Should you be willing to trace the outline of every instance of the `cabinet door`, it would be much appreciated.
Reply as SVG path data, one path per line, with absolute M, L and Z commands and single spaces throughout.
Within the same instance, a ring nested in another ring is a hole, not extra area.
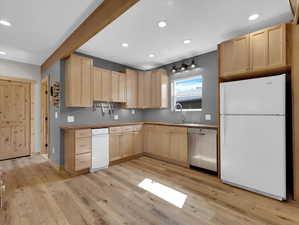
M 249 35 L 247 35 L 240 37 L 233 40 L 233 53 L 232 57 L 233 69 L 233 73 L 236 74 L 245 73 L 250 71 L 250 63 L 249 57 L 250 59 L 250 54 L 249 50 L 250 48 L 249 39 Z
M 268 29 L 268 66 L 271 67 L 285 66 L 286 64 L 286 24 L 283 24 L 269 28 Z
M 65 71 L 65 103 L 66 107 L 80 107 L 81 101 L 81 60 L 80 56 L 73 54 L 66 60 Z
M 123 133 L 120 137 L 120 145 L 121 157 L 123 158 L 128 157 L 133 155 L 133 133 L 131 132 L 127 132 L 129 133 Z
M 126 101 L 126 82 L 125 78 L 126 80 L 125 74 L 119 74 L 119 102 L 125 103 Z
M 116 72 L 112 72 L 112 101 L 114 102 L 118 102 L 119 100 L 119 76 Z
M 155 131 L 154 126 L 149 125 L 145 125 L 144 130 L 144 150 L 146 153 L 153 154 L 155 153 L 156 145 L 157 145 L 155 135 Z
M 137 108 L 138 106 L 138 72 L 136 71 L 127 69 L 126 72 L 126 99 L 127 105 L 126 103 L 126 108 Z
M 109 161 L 111 162 L 117 160 L 119 160 L 121 158 L 120 145 L 120 134 L 110 134 L 109 137 Z
M 82 57 L 81 58 L 81 101 L 80 106 L 83 107 L 92 107 L 91 88 L 91 83 L 92 65 L 92 60 L 88 58 Z
M 173 128 L 170 135 L 170 149 L 169 158 L 176 161 L 184 163 L 187 163 L 188 161 L 188 155 L 187 132 L 187 128 Z
M 145 94 L 144 87 L 145 89 L 145 84 L 144 80 L 145 76 L 145 72 L 139 71 L 138 74 L 138 108 L 145 108 L 145 103 L 144 98 Z
M 102 77 L 102 100 L 105 101 L 111 101 L 112 99 L 112 71 L 108 71 L 108 70 L 101 69 Z
M 161 85 L 160 89 L 161 91 L 160 95 L 161 95 L 159 99 L 160 108 L 168 108 L 169 106 L 169 97 L 170 99 L 169 92 L 169 77 L 166 71 L 164 70 L 160 70 L 161 82 L 160 86 Z
M 93 78 L 92 82 L 93 90 L 92 89 L 93 95 L 93 100 L 96 101 L 101 101 L 103 100 L 102 93 L 102 73 L 101 69 L 94 67 L 93 68 L 93 73 L 92 78 Z
M 169 158 L 170 153 L 171 149 L 170 142 L 170 127 L 164 126 L 158 126 L 155 131 L 154 133 L 155 143 L 156 141 L 156 146 L 154 150 L 155 151 L 154 154 L 165 158 Z
M 232 40 L 221 43 L 219 46 L 219 52 L 220 76 L 221 78 L 225 78 L 233 73 L 233 63 L 232 58 L 233 46 L 233 42 Z
M 143 132 L 141 131 L 135 131 L 133 134 L 133 153 L 134 155 L 139 154 L 143 152 Z
M 159 70 L 153 70 L 151 76 L 151 102 L 150 107 L 153 108 L 160 108 L 161 102 L 161 76 L 159 72 Z
M 267 29 L 266 29 L 250 34 L 250 52 L 251 70 L 254 71 L 258 70 L 265 69 L 268 63 L 268 34 Z
M 151 106 L 151 99 L 152 89 L 151 91 L 152 87 L 151 85 L 152 81 L 152 71 L 146 71 L 144 75 L 144 80 L 143 78 L 144 85 L 143 83 L 144 99 L 144 107 L 146 108 L 150 108 Z

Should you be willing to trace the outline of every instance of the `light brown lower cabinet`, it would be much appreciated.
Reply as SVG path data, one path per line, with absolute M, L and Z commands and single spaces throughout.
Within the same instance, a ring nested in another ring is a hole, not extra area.
M 175 127 L 168 126 L 148 125 L 144 125 L 144 152 L 161 159 L 187 166 L 188 164 L 187 132 L 187 128 Z
M 72 173 L 78 173 L 82 171 L 84 171 L 90 168 L 91 166 L 91 142 L 92 134 L 91 129 L 79 129 L 75 130 L 71 129 L 73 130 L 65 130 L 64 135 L 64 169 L 69 172 Z
M 111 162 L 115 161 L 136 155 L 141 154 L 143 151 L 143 138 L 142 125 L 135 125 L 131 126 L 115 127 L 110 128 L 109 143 L 109 161 Z

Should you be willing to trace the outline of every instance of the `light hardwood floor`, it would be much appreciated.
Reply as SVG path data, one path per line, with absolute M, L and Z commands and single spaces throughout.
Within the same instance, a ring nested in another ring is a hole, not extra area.
M 299 225 L 299 207 L 292 203 L 283 203 L 222 184 L 216 177 L 165 163 L 145 157 L 120 164 L 94 174 L 89 174 L 71 178 L 59 173 L 50 166 L 46 159 L 40 156 L 32 157 L 0 162 L 0 166 L 7 172 L 7 203 L 4 210 L 0 210 L 0 225 L 117 225 L 121 224 L 126 225 L 218 225 Z M 183 208 L 179 208 L 138 187 L 145 177 L 188 195 Z

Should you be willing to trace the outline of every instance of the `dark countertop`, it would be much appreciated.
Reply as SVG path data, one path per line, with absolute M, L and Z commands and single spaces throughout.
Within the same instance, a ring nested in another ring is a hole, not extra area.
M 193 124 L 189 123 L 183 124 L 167 123 L 163 122 L 125 122 L 123 123 L 102 123 L 91 125 L 72 125 L 60 126 L 60 128 L 64 130 L 77 129 L 93 129 L 102 128 L 117 127 L 121 126 L 138 125 L 142 125 L 146 124 L 151 125 L 172 126 L 178 127 L 195 128 L 215 129 L 218 129 L 218 126 L 214 125 L 198 124 Z

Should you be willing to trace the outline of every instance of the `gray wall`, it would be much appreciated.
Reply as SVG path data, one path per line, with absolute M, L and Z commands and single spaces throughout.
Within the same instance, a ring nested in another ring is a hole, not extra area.
M 192 59 L 188 59 L 183 61 L 178 62 L 165 66 L 171 79 L 189 77 L 193 76 L 202 75 L 203 79 L 203 95 L 202 104 L 203 104 L 201 112 L 183 112 L 186 118 L 186 122 L 191 122 L 208 124 L 215 125 L 217 122 L 217 110 L 218 76 L 218 55 L 216 51 L 201 55 L 195 58 L 195 63 L 199 66 L 199 70 L 194 70 L 194 71 L 179 73 L 174 76 L 171 72 L 173 65 L 180 67 L 183 62 L 191 65 Z M 171 109 L 164 109 L 160 110 L 145 110 L 142 118 L 146 121 L 158 121 L 179 123 L 182 122 L 182 116 L 181 112 L 172 112 Z M 205 114 L 211 114 L 211 121 L 205 121 Z

